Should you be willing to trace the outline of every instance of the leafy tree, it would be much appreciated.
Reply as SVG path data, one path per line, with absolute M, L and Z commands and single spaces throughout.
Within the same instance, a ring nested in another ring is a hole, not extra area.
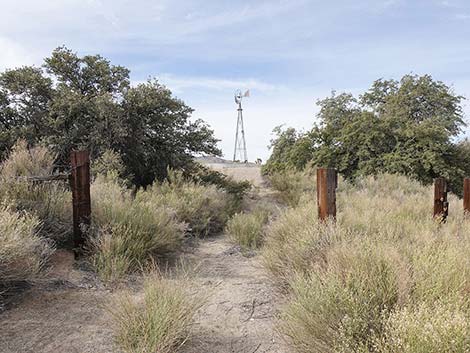
M 298 164 L 291 160 L 287 163 L 275 152 L 282 148 L 282 156 L 296 156 L 303 145 L 311 145 L 309 161 L 317 165 L 335 167 L 346 178 L 353 179 L 360 175 L 372 175 L 385 172 L 404 174 L 429 184 L 435 177 L 444 176 L 449 180 L 454 192 L 461 193 L 462 178 L 470 173 L 470 160 L 467 154 L 469 142 L 455 143 L 456 139 L 465 125 L 461 105 L 463 97 L 456 95 L 451 88 L 439 81 L 433 80 L 431 76 L 406 75 L 399 81 L 378 79 L 368 91 L 356 98 L 349 94 L 336 95 L 333 91 L 332 96 L 318 102 L 320 109 L 318 116 L 318 122 L 309 133 L 292 136 L 287 145 L 280 137 L 273 142 L 273 152 L 267 164 L 273 166 L 294 166 L 300 169 L 306 165 L 304 158 L 298 158 Z
M 170 90 L 153 79 L 132 88 L 130 84 L 129 71 L 126 67 L 112 65 L 108 60 L 98 55 L 88 55 L 81 57 L 65 47 L 59 47 L 46 59 L 43 68 L 24 67 L 0 73 L 0 157 L 4 157 L 16 140 L 25 139 L 30 145 L 38 143 L 48 144 L 58 155 L 58 164 L 67 164 L 71 149 L 88 148 L 94 160 L 107 151 L 116 151 L 124 163 L 126 176 L 132 175 L 136 184 L 147 185 L 157 178 L 165 178 L 168 167 L 181 168 L 192 164 L 192 155 L 198 153 L 221 155 L 212 130 L 201 120 L 191 121 L 192 109 L 173 96 Z

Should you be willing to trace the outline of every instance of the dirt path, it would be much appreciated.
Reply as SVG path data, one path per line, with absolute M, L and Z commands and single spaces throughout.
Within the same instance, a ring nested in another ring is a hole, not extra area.
M 110 294 L 96 279 L 92 273 L 78 269 L 74 260 L 72 253 L 65 251 L 57 251 L 53 257 L 52 271 L 42 283 L 36 285 L 22 295 L 18 297 L 11 307 L 0 315 L 0 353 L 11 353 L 105 353 L 120 352 L 114 346 L 110 318 L 104 307 Z
M 247 257 L 242 254 L 239 247 L 235 246 L 228 240 L 226 234 L 221 236 L 204 240 L 200 244 L 189 258 L 196 263 L 200 263 L 196 281 L 200 287 L 200 292 L 208 295 L 207 302 L 198 313 L 191 337 L 183 349 L 184 353 L 287 353 L 287 349 L 279 334 L 275 331 L 274 324 L 278 305 L 275 293 L 268 280 L 260 259 L 259 255 Z M 263 188 L 263 183 L 258 166 L 245 167 L 217 165 L 211 165 L 212 168 L 219 170 L 239 180 L 247 179 L 251 181 L 259 188 Z M 269 194 L 268 190 L 260 190 L 263 195 Z
M 287 353 L 288 351 L 274 328 L 277 303 L 273 289 L 270 285 L 258 255 L 247 257 L 242 255 L 239 248 L 230 243 L 225 234 L 217 237 L 200 241 L 198 246 L 183 256 L 199 267 L 195 275 L 195 286 L 208 299 L 198 313 L 189 340 L 182 349 L 182 353 Z M 95 278 L 93 272 L 80 270 L 71 253 L 64 251 L 57 251 L 53 258 L 52 271 L 44 282 L 35 286 L 16 299 L 16 302 L 0 315 L 0 352 L 5 353 L 103 353 L 120 352 L 114 344 L 110 317 L 105 308 L 111 293 Z M 239 180 L 244 179 L 250 180 L 259 188 L 256 202 L 269 196 L 269 191 L 263 188 L 259 168 L 254 166 L 249 167 L 237 166 L 228 168 L 222 165 L 219 170 Z
M 281 339 L 274 329 L 274 323 L 277 305 L 273 291 L 257 256 L 249 258 L 243 256 L 238 248 L 230 243 L 225 236 L 203 241 L 191 257 L 196 262 L 200 262 L 200 269 L 197 275 L 197 280 L 201 293 L 208 296 L 207 301 L 198 313 L 191 337 L 182 351 L 186 353 L 235 353 L 274 352 L 282 353 L 287 351 Z

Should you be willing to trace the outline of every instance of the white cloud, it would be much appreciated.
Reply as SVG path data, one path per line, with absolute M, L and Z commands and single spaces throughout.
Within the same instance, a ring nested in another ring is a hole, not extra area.
M 213 90 L 224 90 L 231 89 L 229 90 L 242 89 L 252 89 L 264 92 L 274 91 L 282 89 L 283 87 L 263 82 L 252 78 L 231 80 L 233 79 L 214 78 L 206 77 L 182 77 L 169 74 L 163 74 L 158 76 L 159 81 L 160 81 L 175 92 L 181 92 L 189 88 L 201 88 Z

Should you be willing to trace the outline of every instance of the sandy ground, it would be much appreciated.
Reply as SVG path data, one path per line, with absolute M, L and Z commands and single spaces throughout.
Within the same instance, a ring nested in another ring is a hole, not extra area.
M 4 313 L 0 314 L 0 353 L 37 353 L 42 352 L 53 353 L 93 353 L 98 352 L 103 353 L 120 352 L 113 344 L 112 332 L 109 315 L 104 307 L 110 294 L 97 280 L 92 273 L 78 269 L 71 252 L 60 250 L 52 258 L 52 269 L 47 278 L 19 297 Z
M 260 262 L 258 256 L 248 257 L 242 255 L 239 248 L 231 244 L 225 236 L 203 241 L 192 257 L 194 261 L 201 261 L 196 281 L 200 287 L 200 292 L 208 295 L 206 303 L 198 312 L 190 339 L 181 351 L 185 353 L 221 353 L 288 352 L 281 338 L 274 329 L 277 304 L 273 288 L 271 287 Z
M 194 280 L 197 290 L 206 297 L 206 301 L 197 314 L 189 339 L 181 351 L 185 353 L 287 353 L 288 351 L 281 338 L 274 329 L 274 323 L 278 306 L 273 289 L 260 262 L 259 255 L 254 254 L 250 257 L 242 255 L 239 248 L 230 243 L 226 235 L 201 240 L 197 246 L 182 256 L 198 267 Z M 114 345 L 110 317 L 105 309 L 110 293 L 90 272 L 80 270 L 74 261 L 72 254 L 65 251 L 58 251 L 54 257 L 51 272 L 46 280 L 18 297 L 15 302 L 7 310 L 0 314 L 0 353 L 54 353 L 58 352 L 85 353 L 97 353 L 120 352 Z M 258 187 L 258 193 L 263 184 L 259 166 L 217 165 L 211 166 L 239 180 L 249 179 Z

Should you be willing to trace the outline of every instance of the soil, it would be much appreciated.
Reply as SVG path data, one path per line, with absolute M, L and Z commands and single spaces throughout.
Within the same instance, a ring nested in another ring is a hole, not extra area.
M 242 253 L 241 249 L 229 242 L 226 234 L 202 240 L 190 251 L 181 256 L 198 268 L 194 275 L 196 290 L 207 299 L 196 315 L 189 339 L 181 349 L 182 353 L 289 353 L 287 347 L 275 329 L 277 310 L 280 304 L 262 266 L 259 255 L 255 253 Z M 43 282 L 35 285 L 18 297 L 0 316 L 0 352 L 5 353 L 41 353 L 65 352 L 80 353 L 98 353 L 119 352 L 113 341 L 113 335 L 109 314 L 105 308 L 111 293 L 94 275 L 75 262 L 70 252 L 63 250 L 56 252 L 52 260 L 51 270 Z M 263 185 L 259 166 L 215 165 L 213 167 L 239 180 L 248 179 L 258 188 L 257 197 L 263 199 L 271 194 Z

